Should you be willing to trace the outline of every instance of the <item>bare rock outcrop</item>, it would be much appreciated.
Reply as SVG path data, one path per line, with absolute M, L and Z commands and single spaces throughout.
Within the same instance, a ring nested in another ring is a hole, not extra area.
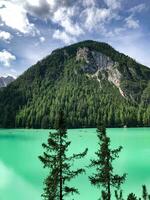
M 101 79 L 105 79 L 107 78 L 109 82 L 113 83 L 119 90 L 122 96 L 125 97 L 125 95 L 120 86 L 121 78 L 121 74 L 118 69 L 117 66 L 120 64 L 116 62 L 115 62 L 109 57 L 100 52 L 95 51 L 91 51 L 89 48 L 85 47 L 83 48 L 79 48 L 76 55 L 76 60 L 79 61 L 83 62 L 82 69 L 84 72 L 88 74 L 88 76 L 93 77 L 91 78 L 96 78 L 99 83 L 101 82 L 100 78 L 98 77 L 101 77 Z M 99 76 L 99 73 L 101 73 L 101 76 Z M 107 73 L 107 77 L 106 75 Z

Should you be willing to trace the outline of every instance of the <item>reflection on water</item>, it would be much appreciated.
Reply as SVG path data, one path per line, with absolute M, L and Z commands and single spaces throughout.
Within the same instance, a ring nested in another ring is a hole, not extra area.
M 40 200 L 41 200 L 40 196 L 40 192 L 35 188 L 34 188 L 32 184 L 31 184 L 25 180 L 20 176 L 17 175 L 12 169 L 7 167 L 1 160 L 0 162 L 0 199 L 3 200 L 8 200 L 12 199 L 17 200 L 24 200 L 31 199 L 32 195 L 35 199 Z
M 1 176 L 0 181 L 0 190 L 7 188 L 10 183 L 12 179 L 12 174 L 13 174 L 10 169 L 7 168 L 1 160 L 0 163 L 0 178 Z

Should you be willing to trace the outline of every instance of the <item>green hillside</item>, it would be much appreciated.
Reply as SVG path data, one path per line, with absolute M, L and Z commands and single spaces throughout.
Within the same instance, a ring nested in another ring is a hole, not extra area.
M 52 127 L 58 110 L 62 107 L 68 119 L 68 127 L 95 127 L 98 120 L 103 120 L 109 127 L 132 126 L 150 126 L 150 69 L 138 63 L 129 57 L 116 51 L 109 44 L 92 41 L 84 41 L 79 43 L 53 51 L 51 54 L 30 68 L 16 80 L 4 89 L 0 91 L 0 127 L 16 127 L 39 128 L 45 128 Z

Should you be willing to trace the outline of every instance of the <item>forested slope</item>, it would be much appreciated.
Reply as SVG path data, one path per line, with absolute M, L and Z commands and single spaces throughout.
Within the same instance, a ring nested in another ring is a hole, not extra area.
M 51 54 L 30 68 L 16 80 L 0 92 L 0 127 L 17 127 L 40 128 L 45 128 L 52 127 L 58 110 L 62 107 L 67 117 L 67 121 L 68 127 L 95 127 L 98 120 L 103 120 L 109 127 L 130 126 L 150 126 L 150 69 L 138 63 L 127 56 L 118 52 L 107 44 L 93 41 L 84 41 L 79 43 L 53 51 Z

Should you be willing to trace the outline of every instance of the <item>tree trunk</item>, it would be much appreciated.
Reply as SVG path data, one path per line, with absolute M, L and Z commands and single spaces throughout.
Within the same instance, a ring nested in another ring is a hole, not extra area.
M 62 186 L 63 188 L 62 174 L 62 141 L 61 130 L 60 132 L 60 153 L 59 157 L 60 161 L 59 159 L 60 165 L 60 200 L 63 200 L 63 195 L 62 192 L 63 194 Z
M 62 183 L 62 169 L 60 169 L 60 200 L 63 200 L 62 189 L 63 184 Z
M 111 180 L 110 171 L 108 171 L 108 179 L 107 188 L 108 200 L 112 199 L 111 198 L 110 182 Z M 107 158 L 107 166 L 109 170 L 110 155 L 108 153 Z
M 108 200 L 112 199 L 111 198 L 110 183 L 108 183 L 107 191 L 108 193 Z

